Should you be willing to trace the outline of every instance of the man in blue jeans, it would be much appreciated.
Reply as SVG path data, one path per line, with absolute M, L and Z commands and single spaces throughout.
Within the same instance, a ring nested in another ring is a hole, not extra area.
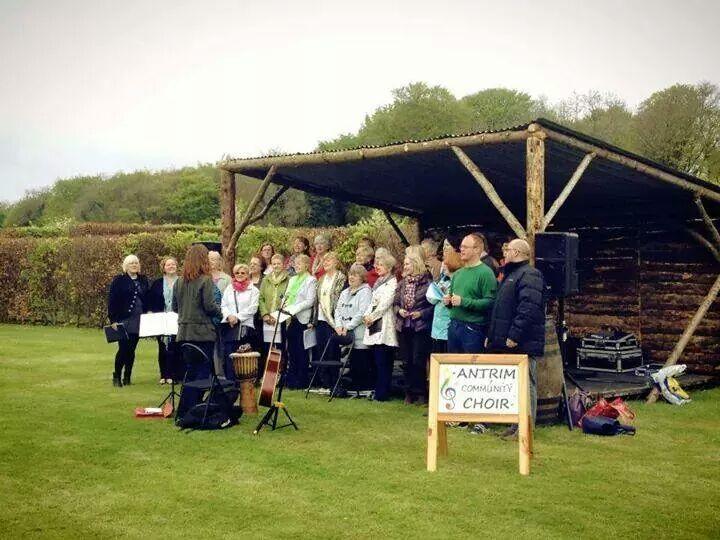
M 460 246 L 460 257 L 465 266 L 453 274 L 448 295 L 442 300 L 449 309 L 451 319 L 448 331 L 448 353 L 484 353 L 486 333 L 497 289 L 497 283 L 494 272 L 480 260 L 484 247 L 484 242 L 478 235 L 470 234 L 463 239 Z
M 497 281 L 493 270 L 481 260 L 485 247 L 485 241 L 478 235 L 471 234 L 463 238 L 460 247 L 460 257 L 465 266 L 453 274 L 449 291 L 443 300 L 450 313 L 450 322 L 448 330 L 448 352 L 469 354 L 485 352 L 485 339 L 497 288 Z M 468 424 L 468 431 L 472 434 L 483 434 L 487 429 L 483 423 Z

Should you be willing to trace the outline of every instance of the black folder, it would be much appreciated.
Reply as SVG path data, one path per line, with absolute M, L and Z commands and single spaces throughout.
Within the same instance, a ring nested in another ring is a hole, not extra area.
M 122 323 L 117 323 L 117 329 L 115 329 L 110 325 L 104 327 L 104 330 L 107 342 L 110 343 L 116 342 L 122 340 L 128 340 L 129 338 L 128 334 L 125 327 Z

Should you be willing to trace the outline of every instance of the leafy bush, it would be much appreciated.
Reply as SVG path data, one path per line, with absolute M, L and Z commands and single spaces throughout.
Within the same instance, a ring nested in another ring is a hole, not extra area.
M 0 276 L 0 322 L 31 322 L 44 324 L 101 326 L 105 322 L 108 285 L 113 277 L 121 272 L 121 261 L 127 254 L 134 253 L 139 257 L 143 271 L 151 280 L 160 276 L 159 261 L 164 256 L 174 256 L 181 262 L 190 243 L 201 240 L 218 241 L 218 229 L 189 226 L 151 226 L 116 224 L 85 224 L 71 227 L 66 224 L 49 227 L 31 227 L 20 230 L 6 229 L 0 237 L 0 267 L 4 269 Z M 289 254 L 292 239 L 299 234 L 311 240 L 319 233 L 329 234 L 333 246 L 345 265 L 352 263 L 357 242 L 362 236 L 369 236 L 399 256 L 403 250 L 403 246 L 380 212 L 375 212 L 371 217 L 349 227 L 320 229 L 306 228 L 295 229 L 279 227 L 249 227 L 237 243 L 237 261 L 247 261 L 267 242 L 272 243 L 278 253 Z M 399 220 L 408 235 L 409 223 Z

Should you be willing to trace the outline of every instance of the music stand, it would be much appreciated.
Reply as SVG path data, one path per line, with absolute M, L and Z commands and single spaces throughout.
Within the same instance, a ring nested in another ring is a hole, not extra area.
M 157 407 L 161 408 L 169 400 L 172 407 L 172 415 L 175 415 L 176 405 L 176 396 L 179 401 L 180 395 L 175 389 L 177 371 L 176 366 L 178 358 L 177 357 L 176 342 L 168 343 L 166 351 L 166 355 L 169 351 L 172 344 L 174 350 L 172 354 L 171 367 L 171 373 L 172 375 L 170 391 Z
M 291 416 L 286 406 L 282 400 L 282 394 L 284 389 L 287 366 L 289 361 L 289 357 L 287 347 L 287 338 L 282 345 L 285 355 L 285 359 L 281 357 L 279 369 L 279 379 L 276 385 L 276 397 L 253 432 L 254 436 L 258 434 L 265 425 L 269 426 L 272 431 L 291 426 L 298 430 L 299 428 Z M 271 343 L 271 350 L 274 345 L 280 323 L 279 316 L 276 320 Z M 278 416 L 281 409 L 288 419 L 288 423 L 278 426 Z M 284 310 L 286 298 L 284 295 L 277 313 L 291 315 Z

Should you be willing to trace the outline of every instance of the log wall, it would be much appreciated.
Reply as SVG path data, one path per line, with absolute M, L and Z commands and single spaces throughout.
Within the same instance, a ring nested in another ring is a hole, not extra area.
M 644 230 L 629 228 L 583 229 L 576 230 L 580 237 L 580 257 L 578 264 L 581 294 L 566 301 L 567 320 L 573 335 L 578 336 L 597 330 L 603 325 L 617 326 L 634 333 L 641 339 L 646 361 L 662 363 L 667 359 L 687 324 L 699 306 L 720 271 L 720 266 L 708 251 L 683 231 Z M 720 300 L 716 300 L 682 355 L 680 362 L 688 364 L 688 369 L 697 373 L 717 373 L 720 368 Z

